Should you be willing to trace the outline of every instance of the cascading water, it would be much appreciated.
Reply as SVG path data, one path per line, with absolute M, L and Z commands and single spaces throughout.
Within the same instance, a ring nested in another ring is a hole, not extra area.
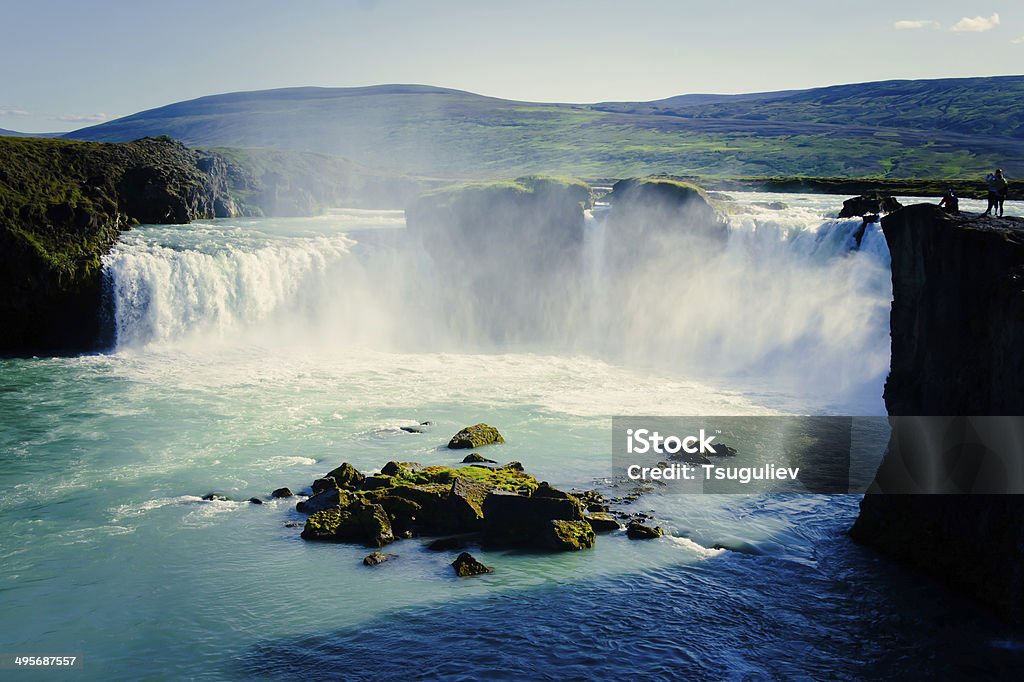
M 366 547 L 301 542 L 294 499 L 269 496 L 282 485 L 298 490 L 344 461 L 367 473 L 391 460 L 455 466 L 462 457 L 443 446 L 456 430 L 482 420 L 500 427 L 507 441 L 483 453 L 500 461 L 514 460 L 560 489 L 605 488 L 612 469 L 610 425 L 612 415 L 882 414 L 881 388 L 888 363 L 889 258 L 878 226 L 869 226 L 858 250 L 852 240 L 861 222 L 831 219 L 840 202 L 835 197 L 737 194 L 722 238 L 704 250 L 661 249 L 656 239 L 624 249 L 610 213 L 595 210 L 579 236 L 529 269 L 528 258 L 545 240 L 488 254 L 456 249 L 451 263 L 441 263 L 399 212 L 338 211 L 319 218 L 211 221 L 181 227 L 143 226 L 126 234 L 104 263 L 117 325 L 117 353 L 8 360 L 0 374 L 0 438 L 5 494 L 0 497 L 0 584 L 5 592 L 0 629 L 8 634 L 7 651 L 82 653 L 88 668 L 117 679 L 138 677 L 139 661 L 168 678 L 288 677 L 360 670 L 381 650 L 403 650 L 392 673 L 412 659 L 457 676 L 502 669 L 523 676 L 564 663 L 552 636 L 587 654 L 572 675 L 616 678 L 683 670 L 696 677 L 720 678 L 730 670 L 765 679 L 830 675 L 840 662 L 855 676 L 892 675 L 894 660 L 917 673 L 922 649 L 989 661 L 992 641 L 1018 643 L 921 581 L 908 581 L 852 546 L 845 534 L 857 513 L 857 496 L 671 495 L 654 488 L 630 508 L 650 514 L 665 531 L 663 540 L 638 543 L 619 533 L 603 534 L 593 551 L 553 555 L 471 549 L 495 574 L 462 582 L 451 578 L 452 553 L 426 551 L 424 539 L 401 540 L 391 547 L 401 558 L 373 571 L 363 565 Z M 607 633 L 642 633 L 652 614 L 662 631 L 682 634 L 673 647 L 651 647 L 634 637 L 623 656 L 609 653 Z M 468 612 L 479 625 L 438 647 L 438 633 Z M 921 640 L 936 619 L 956 620 L 959 629 Z M 496 641 L 522 641 L 507 658 L 473 659 L 500 651 Z M 323 590 L 350 584 L 341 610 Z M 412 434 L 399 428 L 425 421 L 434 424 Z M 565 629 L 566 617 L 596 628 Z M 759 204 L 781 200 L 790 207 L 780 211 Z M 201 501 L 211 490 L 228 501 Z M 943 658 L 926 672 L 946 672 Z
M 487 308 L 450 290 L 472 280 L 475 295 L 493 279 L 467 261 L 464 274 L 438 271 L 418 243 L 401 229 L 375 230 L 367 227 L 402 228 L 401 213 L 387 214 L 385 223 L 367 226 L 368 213 L 342 212 L 312 220 L 198 223 L 188 227 L 146 227 L 127 234 L 103 263 L 114 305 L 117 349 L 194 343 L 318 344 L 338 351 L 351 344 L 416 351 L 506 350 L 487 341 L 497 320 L 507 325 L 501 300 L 515 305 L 519 346 L 535 352 L 583 351 L 630 365 L 677 370 L 690 375 L 826 385 L 841 391 L 868 384 L 875 392 L 888 367 L 888 308 L 891 297 L 887 249 L 877 225 L 868 227 L 858 248 L 854 240 L 861 221 L 824 218 L 822 198 L 813 197 L 782 211 L 753 200 L 741 201 L 728 218 L 728 240 L 719 252 L 696 255 L 681 266 L 679 254 L 653 249 L 636 262 L 611 262 L 605 206 L 587 212 L 579 257 L 560 266 L 558 308 L 532 303 L 531 278 L 512 269 L 487 292 Z

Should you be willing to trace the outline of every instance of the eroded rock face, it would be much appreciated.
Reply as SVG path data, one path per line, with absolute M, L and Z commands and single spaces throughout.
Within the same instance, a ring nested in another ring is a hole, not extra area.
M 983 218 L 969 215 L 949 216 L 933 205 L 914 205 L 882 218 L 882 228 L 892 256 L 893 300 L 891 317 L 892 361 L 884 398 L 890 415 L 1024 415 L 1024 220 Z M 927 495 L 869 494 L 862 499 L 860 515 L 851 531 L 852 538 L 952 583 L 987 603 L 1009 618 L 1019 622 L 1024 604 L 1024 497 L 1012 495 Z M 875 480 L 875 488 L 887 489 L 888 468 L 884 461 Z

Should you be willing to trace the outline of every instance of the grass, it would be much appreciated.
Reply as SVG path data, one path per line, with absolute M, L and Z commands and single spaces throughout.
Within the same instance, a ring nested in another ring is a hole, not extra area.
M 515 177 L 534 173 L 582 177 L 634 177 L 659 174 L 725 177 L 789 175 L 908 178 L 982 176 L 999 164 L 1013 177 L 1024 177 L 1024 112 L 1015 104 L 1024 94 L 1024 76 L 853 85 L 807 91 L 783 98 L 683 106 L 660 103 L 569 105 L 512 102 L 457 92 L 380 89 L 317 91 L 313 96 L 289 91 L 230 98 L 207 97 L 201 107 L 185 102 L 81 131 L 80 136 L 119 141 L 163 132 L 195 145 L 277 148 L 339 156 L 388 174 L 456 178 Z

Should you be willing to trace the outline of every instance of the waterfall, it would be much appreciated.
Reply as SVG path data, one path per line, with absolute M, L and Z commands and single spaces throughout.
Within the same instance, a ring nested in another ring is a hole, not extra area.
M 264 346 L 317 343 L 336 352 L 353 344 L 427 351 L 502 351 L 491 331 L 501 321 L 502 340 L 509 339 L 510 318 L 518 347 L 539 352 L 586 352 L 629 364 L 669 366 L 687 372 L 773 378 L 848 386 L 867 379 L 879 383 L 889 368 L 888 317 L 891 292 L 887 246 L 877 224 L 868 226 L 858 249 L 853 238 L 862 222 L 826 218 L 820 204 L 775 210 L 749 202 L 728 215 L 725 246 L 703 255 L 651 248 L 635 261 L 614 262 L 616 236 L 606 223 L 604 205 L 587 212 L 579 257 L 559 265 L 558 296 L 537 297 L 533 277 L 511 264 L 502 272 L 474 272 L 472 257 L 457 271 L 441 271 L 404 229 L 400 214 L 387 216 L 383 231 L 370 213 L 353 219 L 227 220 L 176 227 L 147 226 L 127 233 L 104 261 L 119 350 L 185 344 L 246 343 Z

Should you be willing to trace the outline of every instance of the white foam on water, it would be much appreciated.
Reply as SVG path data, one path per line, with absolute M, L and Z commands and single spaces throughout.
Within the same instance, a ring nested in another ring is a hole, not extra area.
M 703 558 L 710 558 L 724 554 L 728 550 L 721 548 L 717 549 L 713 548 L 708 548 L 701 545 L 688 538 L 676 536 L 665 536 L 668 541 L 697 555 Z

